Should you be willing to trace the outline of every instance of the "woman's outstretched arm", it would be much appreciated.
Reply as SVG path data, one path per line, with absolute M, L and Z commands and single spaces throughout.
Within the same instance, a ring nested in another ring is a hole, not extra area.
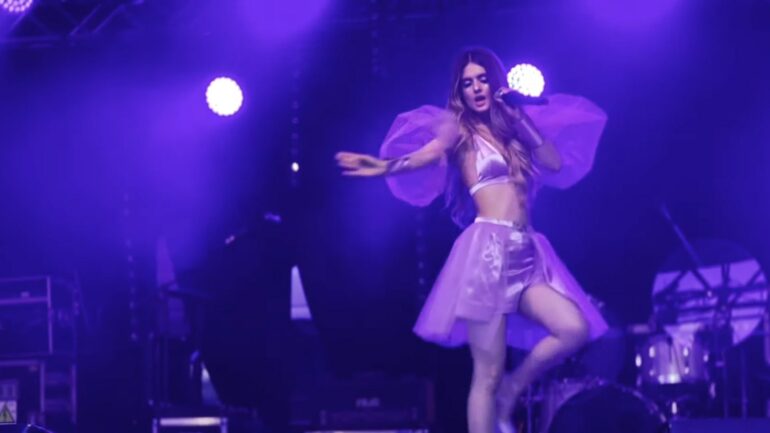
M 427 143 L 422 147 L 415 151 L 395 159 L 383 159 L 365 154 L 350 152 L 338 152 L 335 157 L 339 166 L 344 170 L 342 175 L 353 176 L 372 176 L 391 175 L 416 169 L 440 161 L 456 143 L 458 139 L 457 128 L 452 120 L 446 122 L 452 122 L 440 126 L 437 137 Z

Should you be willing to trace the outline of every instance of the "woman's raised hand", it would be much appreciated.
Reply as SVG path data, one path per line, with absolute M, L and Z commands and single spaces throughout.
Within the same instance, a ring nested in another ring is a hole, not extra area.
M 525 113 L 519 107 L 511 106 L 507 104 L 503 101 L 503 96 L 507 94 L 516 92 L 517 91 L 508 87 L 502 87 L 493 94 L 495 100 L 502 104 L 505 110 L 516 120 L 521 120 Z
M 350 152 L 340 152 L 335 155 L 338 164 L 343 170 L 343 175 L 350 176 L 378 176 L 386 174 L 388 167 L 388 162 L 370 155 Z

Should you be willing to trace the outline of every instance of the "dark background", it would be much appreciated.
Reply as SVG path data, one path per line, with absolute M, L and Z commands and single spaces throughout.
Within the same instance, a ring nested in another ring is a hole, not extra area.
M 375 153 L 394 115 L 422 104 L 445 104 L 452 56 L 465 45 L 484 45 L 496 51 L 507 65 L 535 63 L 546 75 L 546 92 L 583 94 L 607 111 L 609 119 L 591 174 L 571 190 L 541 192 L 534 213 L 535 226 L 547 236 L 586 290 L 602 300 L 623 325 L 648 321 L 651 311 L 650 293 L 655 274 L 679 243 L 658 209 L 665 203 L 688 238 L 724 238 L 745 247 L 767 270 L 770 260 L 770 175 L 770 107 L 770 2 L 757 0 L 687 2 L 668 0 L 626 2 L 623 10 L 612 1 L 291 1 L 280 7 L 272 2 L 168 2 L 162 7 L 150 0 L 131 6 L 132 17 L 84 40 L 3 44 L 0 53 L 0 275 L 79 274 L 89 326 L 84 348 L 84 408 L 106 411 L 103 393 L 116 387 L 122 390 L 109 407 L 142 407 L 142 347 L 151 331 L 150 311 L 156 285 L 154 256 L 158 238 L 167 240 L 178 275 L 185 286 L 209 293 L 205 342 L 215 381 L 244 379 L 250 386 L 230 386 L 235 403 L 269 408 L 275 426 L 285 421 L 285 396 L 272 400 L 265 396 L 291 382 L 291 373 L 278 368 L 292 352 L 288 314 L 289 267 L 298 264 L 330 369 L 341 376 L 366 371 L 436 378 L 443 426 L 461 425 L 469 367 L 464 349 L 448 350 L 427 345 L 411 335 L 411 326 L 457 231 L 438 202 L 420 211 L 394 199 L 381 179 L 353 180 L 340 176 L 332 157 L 339 149 Z M 225 74 L 238 80 L 245 92 L 244 108 L 232 118 L 215 117 L 205 106 L 203 92 L 210 79 Z M 132 421 L 139 411 L 113 409 L 111 413 Z M 282 216 L 280 225 L 264 220 L 266 212 Z M 234 233 L 238 239 L 227 247 L 223 240 Z M 299 174 L 290 171 L 292 161 L 300 163 Z

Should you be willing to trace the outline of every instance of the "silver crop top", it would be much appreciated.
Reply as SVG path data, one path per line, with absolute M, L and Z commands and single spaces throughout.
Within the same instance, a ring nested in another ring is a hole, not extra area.
M 475 166 L 477 175 L 476 182 L 470 187 L 469 191 L 471 195 L 483 188 L 490 185 L 504 183 L 513 183 L 515 178 L 511 175 L 508 163 L 502 154 L 490 143 L 479 135 L 474 135 L 473 137 L 475 152 Z

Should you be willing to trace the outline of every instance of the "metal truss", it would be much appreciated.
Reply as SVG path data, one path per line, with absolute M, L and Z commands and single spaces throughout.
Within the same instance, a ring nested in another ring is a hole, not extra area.
M 113 26 L 121 26 L 132 25 L 131 10 L 144 4 L 144 0 L 35 0 L 29 10 L 18 15 L 0 12 L 0 43 L 5 45 L 42 46 L 72 43 L 80 40 L 87 39 L 106 31 Z
M 515 11 L 526 5 L 533 4 L 532 0 L 344 0 L 336 9 L 335 19 L 339 24 L 350 25 L 364 24 L 369 21 L 374 20 L 396 21 L 430 19 L 447 12 L 462 10 L 473 10 L 484 9 L 502 13 Z
M 62 44 L 71 44 L 106 34 L 136 30 L 141 31 L 146 28 L 159 25 L 186 33 L 196 33 L 204 30 L 207 10 L 221 2 L 223 8 L 228 2 L 247 1 L 259 2 L 269 0 L 34 0 L 31 8 L 23 14 L 16 15 L 0 12 L 0 45 L 44 46 Z M 533 4 L 533 0 L 328 0 L 333 11 L 331 19 L 333 25 L 350 26 L 368 26 L 374 21 L 385 22 L 429 19 L 445 12 L 483 8 L 498 13 L 512 12 L 524 6 Z

